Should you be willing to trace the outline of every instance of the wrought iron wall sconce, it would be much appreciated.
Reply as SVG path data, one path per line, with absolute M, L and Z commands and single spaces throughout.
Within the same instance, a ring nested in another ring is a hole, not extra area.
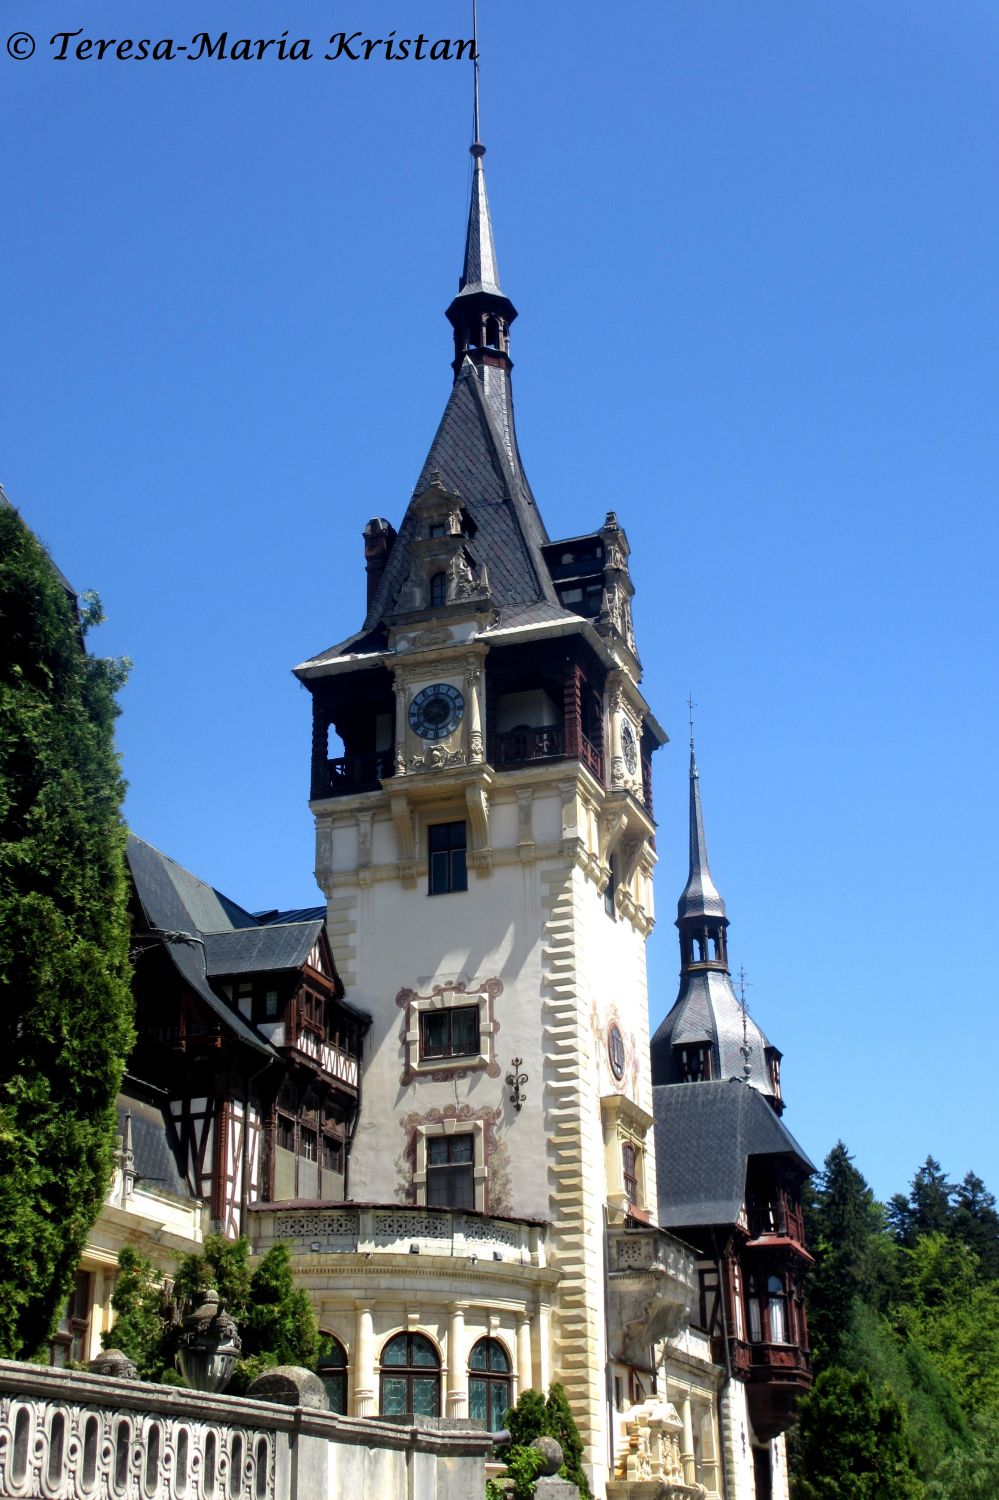
M 523 1058 L 517 1057 L 512 1060 L 512 1071 L 506 1075 L 506 1084 L 511 1087 L 510 1101 L 518 1113 L 521 1109 L 523 1104 L 526 1100 L 526 1095 L 522 1090 L 522 1085 L 528 1081 L 528 1075 L 519 1071 L 523 1062 Z

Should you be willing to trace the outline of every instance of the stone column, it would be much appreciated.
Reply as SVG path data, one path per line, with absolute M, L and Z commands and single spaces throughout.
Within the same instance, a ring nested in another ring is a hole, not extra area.
M 517 1368 L 518 1396 L 528 1389 L 532 1388 L 533 1381 L 531 1343 L 531 1325 L 529 1316 L 525 1314 L 518 1319 L 517 1334 Z
M 701 1409 L 700 1421 L 701 1463 L 702 1470 L 701 1481 L 710 1495 L 716 1494 L 718 1490 L 718 1473 L 717 1448 L 715 1430 L 715 1416 L 712 1404 L 708 1404 Z
M 373 1322 L 371 1308 L 364 1304 L 356 1303 L 354 1348 L 352 1352 L 353 1374 L 353 1415 L 360 1417 L 377 1415 L 377 1404 L 375 1384 Z
M 549 1304 L 543 1302 L 539 1305 L 536 1329 L 537 1343 L 537 1360 L 535 1364 L 537 1388 L 546 1391 L 552 1380 L 551 1359 L 551 1309 Z
M 620 685 L 611 681 L 608 696 L 610 728 L 610 777 L 612 786 L 623 786 L 625 779 L 625 768 L 623 754 L 621 728 L 621 717 L 623 706 L 623 696 Z
M 696 1468 L 693 1439 L 691 1401 L 689 1391 L 683 1394 L 680 1413 L 682 1425 L 681 1452 L 680 1456 L 684 1477 L 684 1482 L 689 1485 L 696 1484 Z
M 450 1309 L 450 1320 L 447 1356 L 448 1363 L 447 1386 L 447 1417 L 451 1419 L 466 1418 L 468 1414 L 468 1386 L 467 1359 L 464 1318 L 466 1303 L 452 1303 Z
M 405 757 L 407 710 L 407 680 L 401 673 L 396 673 L 394 679 L 395 709 L 395 765 L 397 773 L 402 774 L 405 770 Z
M 482 729 L 481 672 L 478 660 L 472 659 L 467 662 L 464 678 L 468 711 L 468 756 L 471 763 L 481 762 L 484 757 L 484 751 Z

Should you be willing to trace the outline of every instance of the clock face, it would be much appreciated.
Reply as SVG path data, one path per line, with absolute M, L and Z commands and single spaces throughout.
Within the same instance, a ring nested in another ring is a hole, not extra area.
M 464 712 L 464 701 L 461 691 L 449 684 L 436 683 L 425 687 L 414 696 L 409 709 L 409 722 L 413 731 L 422 738 L 429 741 L 441 740 L 451 734 L 460 722 Z
M 637 768 L 637 748 L 634 734 L 630 725 L 626 723 L 622 731 L 622 746 L 625 763 L 629 773 L 634 775 Z

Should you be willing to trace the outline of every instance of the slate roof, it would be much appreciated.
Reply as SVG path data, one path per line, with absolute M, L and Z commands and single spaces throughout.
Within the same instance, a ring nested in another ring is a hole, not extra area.
M 743 1035 L 743 1011 L 727 972 L 719 969 L 695 970 L 683 976 L 679 998 L 652 1037 L 651 1056 L 654 1083 L 664 1084 L 679 1082 L 672 1050 L 679 1044 L 713 1042 L 712 1073 L 716 1079 L 744 1078 Z M 753 1018 L 747 1014 L 745 1035 L 749 1048 L 749 1084 L 763 1094 L 773 1097 L 772 1082 L 765 1054 L 771 1044 Z
M 207 973 L 212 976 L 299 969 L 305 963 L 323 928 L 323 920 L 277 924 L 204 934 Z
M 699 776 L 691 739 L 689 778 L 689 870 L 687 883 L 678 901 L 678 919 L 703 917 L 724 919 L 726 915 L 724 902 L 714 883 L 709 866 L 700 795 Z
M 502 296 L 482 159 L 486 149 L 477 141 L 471 148 L 474 162 L 473 177 L 462 273 L 459 282 L 459 294 L 472 295 L 483 292 Z
M 790 1156 L 805 1174 L 815 1170 L 809 1158 L 759 1092 L 736 1079 L 653 1087 L 653 1103 L 657 1174 L 659 1223 L 662 1227 L 679 1230 L 704 1226 L 730 1226 L 737 1223 L 744 1206 L 748 1165 L 754 1156 Z
M 130 1115 L 134 1169 L 140 1185 L 145 1184 L 153 1191 L 165 1191 L 188 1200 L 192 1196 L 180 1170 L 172 1145 L 172 1131 L 164 1105 L 158 1103 L 127 1082 L 117 1099 L 118 1133 L 124 1138 L 126 1113 Z
M 284 923 L 293 923 L 313 921 L 325 921 L 327 910 L 325 905 L 316 905 L 308 907 L 283 910 L 278 908 L 255 913 L 254 918 L 257 925 L 262 926 Z

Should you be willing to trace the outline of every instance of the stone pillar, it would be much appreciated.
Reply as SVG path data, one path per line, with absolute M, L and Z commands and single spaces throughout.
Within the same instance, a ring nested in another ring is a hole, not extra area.
M 483 760 L 484 754 L 482 728 L 481 673 L 478 661 L 474 659 L 467 662 L 465 674 L 465 683 L 468 713 L 469 762 L 475 763 Z
M 353 1416 L 367 1417 L 376 1415 L 378 1403 L 376 1397 L 374 1361 L 374 1342 L 372 1313 L 370 1307 L 359 1303 L 356 1307 L 353 1358 Z
M 551 1308 L 547 1303 L 540 1303 L 536 1327 L 537 1339 L 537 1359 L 535 1363 L 537 1389 L 546 1391 L 552 1379 L 551 1362 Z
M 532 1388 L 533 1381 L 531 1343 L 531 1325 L 529 1316 L 525 1314 L 519 1318 L 517 1329 L 517 1366 L 518 1396 L 526 1390 Z
M 684 1482 L 689 1485 L 696 1484 L 696 1466 L 693 1441 L 692 1416 L 690 1395 L 687 1391 L 682 1398 L 680 1415 L 682 1424 L 681 1453 L 680 1457 L 684 1476 Z
M 610 779 L 613 786 L 622 786 L 625 781 L 625 767 L 623 758 L 621 717 L 623 706 L 623 695 L 619 683 L 612 682 L 609 686 L 610 754 Z
M 398 774 L 405 772 L 405 757 L 407 710 L 407 683 L 405 677 L 396 673 L 394 680 L 395 704 L 395 766 Z
M 718 1472 L 717 1449 L 715 1426 L 715 1416 L 713 1406 L 709 1404 L 701 1409 L 700 1420 L 701 1466 L 702 1470 L 701 1481 L 710 1495 L 718 1493 Z
M 447 1387 L 447 1417 L 451 1419 L 466 1418 L 468 1413 L 468 1382 L 465 1331 L 465 1303 L 451 1303 L 447 1356 L 448 1362 Z

